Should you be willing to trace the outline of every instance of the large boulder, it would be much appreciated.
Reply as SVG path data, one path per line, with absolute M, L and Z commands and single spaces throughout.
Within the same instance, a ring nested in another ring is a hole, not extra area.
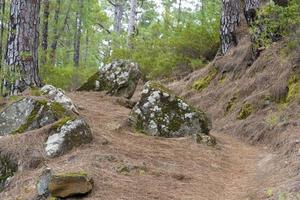
M 66 109 L 78 114 L 78 111 L 75 105 L 71 99 L 71 98 L 68 97 L 63 90 L 57 88 L 51 85 L 46 85 L 41 88 L 42 95 L 47 95 L 51 102 L 55 102 L 60 104 Z
M 51 176 L 50 182 L 48 186 L 48 189 L 52 197 L 64 198 L 71 197 L 79 195 L 81 196 L 90 193 L 93 188 L 93 181 L 86 173 L 82 172 L 78 173 L 70 173 L 54 175 Z
M 53 126 L 50 130 L 50 135 L 45 143 L 45 151 L 48 157 L 54 157 L 62 155 L 75 147 L 77 147 L 83 144 L 91 143 L 92 139 L 92 135 L 91 130 L 88 124 L 82 119 L 72 119 L 67 117 L 63 119 L 62 119 L 55 124 Z
M 168 137 L 166 138 L 175 137 L 180 137 L 198 135 L 203 135 L 208 136 L 211 128 L 211 121 L 209 117 L 203 112 L 194 108 L 186 103 L 180 98 L 175 95 L 170 91 L 161 85 L 157 83 L 153 82 L 147 82 L 144 87 L 140 101 L 135 105 L 130 114 L 129 121 L 132 126 L 136 129 L 140 131 L 149 135 L 155 136 Z
M 49 124 L 52 124 L 66 114 L 67 114 L 66 110 L 59 104 L 55 102 L 51 103 L 45 100 L 37 99 L 30 97 L 26 97 L 8 106 L 0 112 L 0 135 L 5 135 L 17 133 L 21 133 L 26 131 L 40 128 Z
M 108 94 L 115 96 L 124 97 L 130 99 L 133 95 L 135 91 L 137 85 L 141 77 L 141 73 L 138 64 L 133 62 L 122 60 L 116 60 L 111 63 L 104 66 L 85 83 L 77 91 L 107 91 Z

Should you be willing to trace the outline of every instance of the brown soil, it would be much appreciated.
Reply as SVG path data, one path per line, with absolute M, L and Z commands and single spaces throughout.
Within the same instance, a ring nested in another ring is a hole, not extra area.
M 126 125 L 127 118 L 130 110 L 117 104 L 114 98 L 98 93 L 71 93 L 70 96 L 79 107 L 81 115 L 87 119 L 92 129 L 94 137 L 93 143 L 76 149 L 64 156 L 54 159 L 43 159 L 43 165 L 34 170 L 27 167 L 20 170 L 11 181 L 9 187 L 1 194 L 0 199 L 8 200 L 13 199 L 32 199 L 36 193 L 35 184 L 38 177 L 44 167 L 51 167 L 56 173 L 74 171 L 87 171 L 93 178 L 95 182 L 95 187 L 93 191 L 86 199 L 114 200 L 119 199 L 137 200 L 148 199 L 166 199 L 223 200 L 256 199 L 257 179 L 260 166 L 257 164 L 267 160 L 272 155 L 267 153 L 260 147 L 255 147 L 247 145 L 230 136 L 213 132 L 213 136 L 217 136 L 218 146 L 213 148 L 197 144 L 188 138 L 180 139 L 167 139 L 151 137 L 132 132 Z M 32 149 L 41 152 L 42 145 L 44 129 L 18 136 L 2 138 L 1 143 L 12 151 L 26 151 L 21 148 Z M 19 155 L 20 162 L 32 160 L 32 153 Z M 19 144 L 21 149 L 16 148 Z

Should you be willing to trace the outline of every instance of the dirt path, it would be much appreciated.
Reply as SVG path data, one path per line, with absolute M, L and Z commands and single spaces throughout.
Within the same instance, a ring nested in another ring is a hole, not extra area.
M 261 159 L 262 152 L 259 148 L 246 145 L 234 138 L 223 134 L 213 133 L 217 138 L 219 144 L 215 149 L 196 144 L 189 139 L 173 139 L 155 138 L 132 132 L 125 124 L 130 111 L 116 103 L 114 98 L 97 93 L 73 93 L 69 95 L 81 109 L 81 113 L 88 121 L 92 128 L 95 139 L 92 144 L 68 155 L 68 159 L 81 160 L 82 164 L 70 166 L 62 161 L 67 158 L 61 158 L 61 165 L 73 169 L 82 168 L 92 174 L 95 179 L 96 188 L 88 199 L 121 199 L 140 200 L 144 199 L 213 200 L 237 200 L 256 199 L 247 195 L 255 188 L 254 178 L 256 173 L 257 162 Z

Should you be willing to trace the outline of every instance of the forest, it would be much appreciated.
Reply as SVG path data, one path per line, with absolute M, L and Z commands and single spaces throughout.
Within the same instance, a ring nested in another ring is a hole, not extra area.
M 0 200 L 53 200 L 71 199 L 187 200 L 300 200 L 300 0 L 0 0 Z

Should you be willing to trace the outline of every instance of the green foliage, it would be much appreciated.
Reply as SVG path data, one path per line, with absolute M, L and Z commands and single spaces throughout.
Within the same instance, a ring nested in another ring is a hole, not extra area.
M 226 115 L 233 109 L 235 104 L 237 100 L 238 99 L 236 95 L 235 95 L 226 103 L 225 110 L 225 115 Z
M 193 84 L 193 88 L 199 91 L 200 92 L 206 88 L 216 76 L 218 72 L 217 69 L 213 68 L 212 68 L 208 75 L 205 77 L 197 81 Z
M 295 28 L 300 24 L 300 0 L 290 0 L 288 6 L 284 7 L 276 5 L 272 2 L 265 6 L 259 10 L 257 19 L 252 27 L 252 33 L 255 38 L 258 47 L 261 46 L 268 46 L 274 41 L 278 40 L 278 38 L 282 37 L 294 32 Z
M 253 108 L 251 104 L 247 103 L 243 105 L 240 110 L 238 114 L 237 119 L 241 120 L 245 119 L 249 117 L 253 111 Z
M 155 78 L 164 77 L 171 74 L 174 69 L 183 69 L 184 71 L 191 69 L 201 68 L 205 63 L 213 58 L 217 51 L 219 46 L 219 20 L 220 2 L 213 0 L 215 1 L 205 1 L 203 9 L 199 9 L 193 12 L 185 12 L 181 13 L 181 21 L 178 22 L 176 10 L 172 11 L 166 8 L 165 12 L 163 15 L 163 20 L 159 20 L 158 18 L 153 18 L 150 20 L 150 17 L 154 17 L 153 13 L 148 14 L 146 22 L 142 21 L 138 28 L 138 35 L 132 39 L 133 48 L 128 48 L 126 35 L 114 37 L 112 44 L 112 54 L 106 58 L 106 61 L 110 61 L 114 59 L 130 59 L 139 63 L 141 67 L 142 71 L 146 78 Z M 151 23 L 146 23 L 150 21 Z
M 84 82 L 93 74 L 97 71 L 97 67 L 88 67 L 90 68 L 81 67 L 77 68 L 72 66 L 58 67 L 48 66 L 44 66 L 41 70 L 41 76 L 45 84 L 50 84 L 55 86 L 56 87 L 61 88 L 65 90 L 73 90 L 79 87 Z

